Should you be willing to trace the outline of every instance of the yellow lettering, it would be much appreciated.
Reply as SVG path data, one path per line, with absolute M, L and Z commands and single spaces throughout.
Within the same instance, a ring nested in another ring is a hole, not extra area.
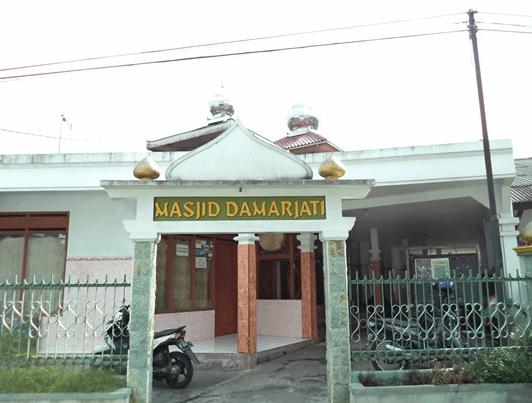
M 281 205 L 282 215 L 285 216 L 285 215 L 292 216 L 292 213 L 290 209 L 292 205 L 292 202 L 288 201 L 281 201 Z
M 268 214 L 268 216 L 270 216 L 274 214 L 277 216 L 280 216 L 279 210 L 276 202 L 274 201 L 272 201 Z
M 174 202 L 172 206 L 172 209 L 170 213 L 170 217 L 172 217 L 175 215 L 177 215 L 179 217 L 183 216 L 182 215 L 178 202 Z
M 220 206 L 217 202 L 211 201 L 207 203 L 208 207 L 208 213 L 209 217 L 217 217 L 219 214 L 221 210 Z
M 185 211 L 187 212 L 183 214 L 185 217 L 189 218 L 194 216 L 194 211 L 192 207 L 195 204 L 192 202 L 185 202 L 183 208 L 184 206 Z
M 238 205 L 236 202 L 232 201 L 227 201 L 226 204 L 226 213 L 227 217 L 233 217 L 237 215 L 238 211 Z
M 202 212 L 201 216 L 204 217 L 206 214 L 206 202 L 202 202 Z
M 241 209 L 239 216 L 243 216 L 245 214 L 249 217 L 253 216 L 252 215 L 248 204 L 245 200 L 242 204 Z
M 294 204 L 295 206 L 295 214 L 294 218 L 296 219 L 298 218 L 300 214 L 299 213 L 299 202 L 297 201 L 296 200 Z
M 253 216 L 259 215 L 266 216 L 266 212 L 265 205 L 266 207 L 266 202 L 262 202 L 260 210 L 259 208 L 256 201 L 254 201 L 253 204 L 254 211 Z
M 320 201 L 321 213 L 322 216 L 325 216 L 325 200 L 321 200 L 323 201 Z
M 314 201 L 310 201 L 310 203 L 312 206 L 312 215 L 316 216 L 318 214 L 317 211 L 317 207 L 320 202 L 319 200 L 312 200 Z
M 301 206 L 300 213 L 301 217 L 303 214 L 307 214 L 310 218 L 311 214 L 310 207 L 307 201 L 303 201 Z
M 158 202 L 155 204 L 156 213 L 155 211 L 155 218 L 160 216 L 167 217 L 168 217 L 168 202 L 165 202 L 164 204 L 164 208 L 162 211 L 161 209 Z
M 196 202 L 196 220 L 200 219 L 201 217 L 201 202 Z

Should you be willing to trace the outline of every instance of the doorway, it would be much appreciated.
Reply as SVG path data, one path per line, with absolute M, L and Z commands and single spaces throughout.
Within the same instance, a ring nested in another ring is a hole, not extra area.
M 216 242 L 214 258 L 215 260 L 215 336 L 220 336 L 230 334 L 237 333 L 237 257 L 237 243 L 231 240 L 223 240 L 217 239 Z

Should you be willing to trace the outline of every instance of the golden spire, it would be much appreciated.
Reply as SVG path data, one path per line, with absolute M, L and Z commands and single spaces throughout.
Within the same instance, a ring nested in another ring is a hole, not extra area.
M 319 175 L 326 179 L 331 180 L 338 179 L 345 175 L 346 171 L 345 167 L 341 161 L 333 155 L 332 155 L 324 161 L 320 166 L 318 171 Z
M 521 237 L 522 241 L 529 245 L 532 245 L 532 221 L 530 222 L 529 222 L 521 232 Z
M 141 180 L 152 180 L 156 179 L 160 176 L 161 170 L 155 161 L 151 157 L 147 156 L 139 162 L 135 167 L 133 171 L 133 175 L 137 178 Z

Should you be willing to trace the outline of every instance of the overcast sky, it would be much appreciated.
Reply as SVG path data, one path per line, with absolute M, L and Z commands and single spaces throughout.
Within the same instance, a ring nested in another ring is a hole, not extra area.
M 82 68 L 233 53 L 342 42 L 351 44 L 143 65 L 118 68 L 0 80 L 0 154 L 25 153 L 58 153 L 59 140 L 40 136 L 64 137 L 60 152 L 143 151 L 148 141 L 205 126 L 209 114 L 207 104 L 224 84 L 224 91 L 234 104 L 236 115 L 247 127 L 273 141 L 287 135 L 286 117 L 293 103 L 303 103 L 313 108 L 320 122 L 319 132 L 345 151 L 481 140 L 482 136 L 471 43 L 467 29 L 467 10 L 477 10 L 479 48 L 490 139 L 512 139 L 515 158 L 532 157 L 532 1 L 524 1 L 326 1 L 280 1 L 258 2 L 232 0 L 191 2 L 144 2 L 145 7 L 137 7 L 135 2 L 94 1 L 0 2 L 0 78 Z M 275 39 L 243 42 L 24 69 L 9 69 L 14 67 L 184 47 L 282 35 Z M 62 114 L 73 125 L 61 124 Z M 311 31 L 323 31 L 312 34 L 286 36 Z M 528 33 L 492 32 L 487 29 Z

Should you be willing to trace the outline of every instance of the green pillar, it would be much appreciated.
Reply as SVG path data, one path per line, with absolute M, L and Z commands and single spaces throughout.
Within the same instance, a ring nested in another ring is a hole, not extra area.
M 325 301 L 326 336 L 327 348 L 326 352 L 327 364 L 327 375 L 329 402 L 336 403 L 344 403 L 349 402 L 349 391 L 348 387 L 350 379 L 350 342 L 348 296 L 346 248 L 345 241 L 325 238 L 321 237 L 323 243 L 324 269 Z
M 135 403 L 150 403 L 152 399 L 152 377 L 153 369 L 152 364 L 153 360 L 152 349 L 153 344 L 156 274 L 156 251 L 157 239 L 150 240 L 134 240 L 134 255 L 131 293 L 132 291 L 130 331 L 130 345 L 127 376 L 127 384 L 134 389 Z

